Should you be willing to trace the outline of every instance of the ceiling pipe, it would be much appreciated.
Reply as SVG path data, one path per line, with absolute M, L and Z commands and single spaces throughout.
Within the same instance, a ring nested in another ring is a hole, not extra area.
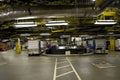
M 96 7 L 99 7 L 100 10 L 104 10 L 105 8 L 109 6 L 114 2 L 117 0 L 104 0 Z

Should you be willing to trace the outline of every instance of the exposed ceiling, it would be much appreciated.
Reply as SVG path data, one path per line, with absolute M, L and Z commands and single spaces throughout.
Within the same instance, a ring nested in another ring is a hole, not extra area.
M 0 38 L 17 37 L 20 35 L 18 34 L 23 34 L 30 33 L 32 37 L 33 36 L 40 36 L 39 34 L 43 32 L 49 32 L 53 34 L 49 37 L 60 37 L 60 35 L 66 34 L 73 35 L 92 34 L 90 35 L 101 34 L 105 34 L 109 33 L 108 28 L 113 26 L 109 25 L 105 25 L 107 26 L 101 25 L 94 25 L 95 20 L 96 20 L 98 15 L 102 12 L 108 7 L 117 7 L 119 10 L 119 4 L 120 0 L 95 0 L 97 1 L 89 0 L 0 0 Z M 51 29 L 47 27 L 43 24 L 40 23 L 49 20 L 64 20 L 68 22 L 69 22 L 69 26 L 60 26 L 54 27 Z M 39 25 L 37 27 L 33 28 L 15 28 L 13 27 L 14 23 L 19 22 L 25 22 L 23 21 L 27 22 L 34 21 L 39 23 Z M 36 16 L 37 18 L 26 20 L 16 20 L 16 18 L 22 17 L 26 17 L 24 16 Z M 115 30 L 114 28 L 114 32 L 119 34 L 119 30 Z

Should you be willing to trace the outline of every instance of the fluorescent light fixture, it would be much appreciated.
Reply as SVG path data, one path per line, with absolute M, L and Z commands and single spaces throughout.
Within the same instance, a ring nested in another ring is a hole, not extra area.
M 91 1 L 95 1 L 97 0 L 93 0 Z
M 48 21 L 48 23 L 65 23 L 67 21 L 62 20 L 60 21 Z
M 33 27 L 37 26 L 37 24 L 33 24 L 29 25 L 14 25 L 14 27 L 18 28 L 22 28 Z
M 20 20 L 29 19 L 33 19 L 38 17 L 36 16 L 30 16 L 28 17 L 24 17 L 16 18 L 16 20 Z
M 68 25 L 68 23 L 48 23 L 44 25 L 49 26 L 59 26 L 64 25 Z
M 41 36 L 50 36 L 52 34 L 48 33 L 40 33 Z
M 58 15 L 60 16 L 44 16 L 47 18 L 62 18 L 66 16 L 62 16 Z
M 14 23 L 19 25 L 30 24 L 36 24 L 36 22 L 16 22 L 18 23 Z
M 28 33 L 24 34 L 20 34 L 20 36 L 30 36 L 30 34 Z
M 98 20 L 93 24 L 104 25 L 112 25 L 118 23 L 114 20 Z
M 68 24 L 65 20 L 61 20 L 59 21 L 49 21 L 44 25 L 49 26 L 59 26 L 64 25 L 68 25 Z
M 14 27 L 19 28 L 28 27 L 32 27 L 37 26 L 36 22 L 18 22 L 14 24 Z

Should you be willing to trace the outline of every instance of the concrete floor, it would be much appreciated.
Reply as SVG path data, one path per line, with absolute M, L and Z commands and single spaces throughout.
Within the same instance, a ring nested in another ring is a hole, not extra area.
M 32 57 L 28 57 L 26 51 L 23 51 L 22 54 L 15 54 L 15 51 L 11 50 L 8 51 L 0 52 L 0 80 L 120 80 L 120 52 L 110 52 L 110 53 L 106 55 L 102 55 L 78 56 L 66 56 L 68 57 L 62 56 L 56 56 L 58 57 L 52 56 L 44 56 Z

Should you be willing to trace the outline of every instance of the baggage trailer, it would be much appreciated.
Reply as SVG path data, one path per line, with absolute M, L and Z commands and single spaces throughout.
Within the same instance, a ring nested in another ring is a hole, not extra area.
M 39 56 L 40 54 L 40 45 L 39 47 L 40 41 L 38 40 L 28 40 L 28 56 Z

